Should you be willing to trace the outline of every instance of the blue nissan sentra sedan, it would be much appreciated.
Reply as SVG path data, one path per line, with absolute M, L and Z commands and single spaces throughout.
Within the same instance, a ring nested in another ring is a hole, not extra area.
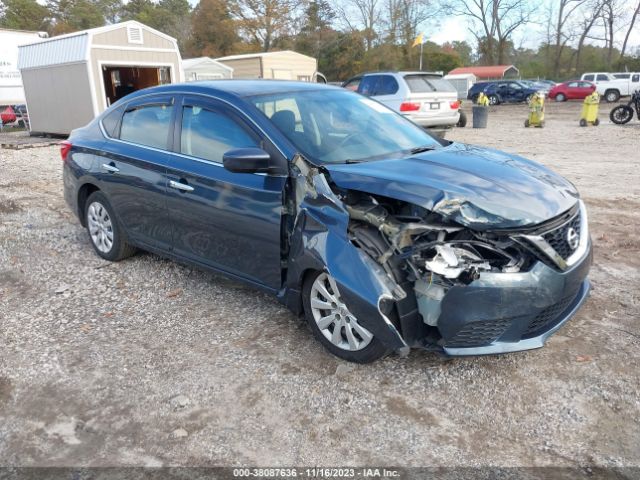
M 223 273 L 271 293 L 307 321 L 316 337 L 331 353 L 353 362 L 371 362 L 394 351 L 406 356 L 412 348 L 435 349 L 450 355 L 479 355 L 535 349 L 574 315 L 588 296 L 592 251 L 585 207 L 573 185 L 550 170 L 524 158 L 490 149 L 437 139 L 378 102 L 343 89 L 309 83 L 257 80 L 233 80 L 160 86 L 136 92 L 119 101 L 85 127 L 74 131 L 61 148 L 65 199 L 87 229 L 94 251 L 105 260 L 119 261 L 141 249 Z

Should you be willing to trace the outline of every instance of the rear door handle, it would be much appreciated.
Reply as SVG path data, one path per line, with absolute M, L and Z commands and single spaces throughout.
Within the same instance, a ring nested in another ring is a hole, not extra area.
M 101 168 L 110 173 L 118 173 L 120 170 L 112 164 L 102 164 Z
M 195 189 L 193 187 L 188 185 L 188 184 L 171 180 L 169 182 L 169 187 L 186 192 L 191 192 Z

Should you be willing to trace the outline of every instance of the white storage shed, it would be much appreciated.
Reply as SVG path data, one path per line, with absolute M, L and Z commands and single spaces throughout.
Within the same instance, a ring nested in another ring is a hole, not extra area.
M 468 90 L 477 82 L 477 78 L 474 74 L 468 73 L 466 74 L 458 74 L 448 75 L 444 76 L 444 79 L 448 80 L 451 84 L 455 86 L 458 95 L 458 99 L 467 99 Z
M 59 36 L 19 47 L 18 67 L 22 76 L 32 132 L 55 134 L 68 134 L 74 129 L 86 124 L 110 105 L 127 94 L 151 86 L 182 81 L 181 56 L 175 39 L 161 32 L 135 21 L 125 22 Z
M 208 57 L 197 57 L 199 58 L 183 59 L 182 64 L 183 65 L 184 77 L 187 82 L 192 81 L 205 80 L 229 79 L 233 78 L 233 68 Z

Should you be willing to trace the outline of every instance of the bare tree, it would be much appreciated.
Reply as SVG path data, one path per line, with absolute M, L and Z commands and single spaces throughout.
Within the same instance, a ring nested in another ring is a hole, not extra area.
M 581 34 L 580 34 L 576 50 L 576 65 L 575 67 L 576 73 L 580 73 L 580 62 L 584 44 L 595 24 L 600 17 L 604 4 L 603 0 L 591 0 L 583 10 L 586 14 L 583 18 L 581 24 Z
M 350 31 L 361 31 L 364 37 L 367 51 L 371 49 L 379 33 L 382 15 L 381 10 L 381 0 L 348 0 L 340 3 L 342 4 L 337 8 L 342 21 Z
M 504 63 L 507 58 L 507 46 L 512 37 L 514 32 L 528 22 L 532 13 L 532 8 L 528 0 L 449 0 L 447 6 L 449 11 L 455 15 L 467 17 L 477 29 L 471 29 L 479 44 L 483 44 L 486 50 L 485 54 L 486 60 L 490 63 Z
M 234 0 L 229 2 L 229 9 L 232 15 L 238 22 L 240 30 L 247 36 L 260 45 L 263 51 L 269 51 L 273 45 L 274 41 L 290 32 L 295 14 L 299 6 L 298 0 Z
M 556 78 L 559 74 L 562 54 L 568 42 L 575 37 L 573 28 L 568 29 L 572 33 L 567 33 L 567 26 L 576 11 L 585 4 L 586 0 L 559 0 L 554 34 L 555 48 L 553 66 L 553 73 Z
M 624 39 L 620 54 L 620 59 L 623 58 L 627 48 L 629 38 L 631 33 L 633 29 L 637 18 L 640 12 L 640 0 L 635 9 L 633 14 Z

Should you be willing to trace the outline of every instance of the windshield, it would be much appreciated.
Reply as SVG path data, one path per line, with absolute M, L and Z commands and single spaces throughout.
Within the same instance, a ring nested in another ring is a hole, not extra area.
M 442 145 L 421 128 L 383 105 L 366 97 L 344 90 L 327 89 L 328 90 L 300 91 L 254 96 L 250 99 L 294 145 L 304 156 L 315 163 L 344 163 L 385 158 L 406 154 L 419 147 L 436 148 Z

